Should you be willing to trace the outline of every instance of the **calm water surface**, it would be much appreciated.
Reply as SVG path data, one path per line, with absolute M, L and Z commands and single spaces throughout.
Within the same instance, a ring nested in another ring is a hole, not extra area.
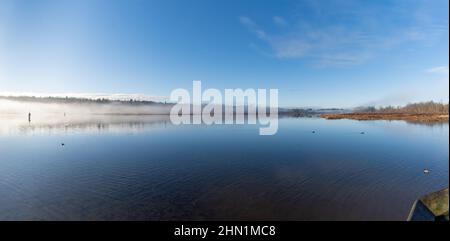
M 55 118 L 41 117 L 29 123 L 23 116 L 3 115 L 0 119 L 0 220 L 405 220 L 414 200 L 424 194 L 448 187 L 449 179 L 449 124 L 429 125 L 410 124 L 400 121 L 379 121 L 327 120 L 315 118 L 280 119 L 279 132 L 273 136 L 258 136 L 258 125 L 216 126 L 172 126 L 166 116 L 99 116 Z M 422 173 L 425 167 L 432 171 L 428 174 Z

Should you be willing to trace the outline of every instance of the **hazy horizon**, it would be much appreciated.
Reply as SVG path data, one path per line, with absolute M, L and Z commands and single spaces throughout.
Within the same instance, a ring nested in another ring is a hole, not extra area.
M 115 94 L 99 93 L 39 93 L 25 92 L 21 93 L 5 92 L 0 92 L 0 97 L 11 98 L 19 97 L 48 98 L 69 98 L 95 100 L 103 99 L 111 101 L 120 101 L 127 102 L 131 100 L 136 101 L 149 101 L 149 102 L 173 104 L 177 102 L 170 101 L 170 96 L 154 96 L 142 94 L 131 94 L 117 93 Z M 397 105 L 393 104 L 383 104 L 375 101 L 366 103 L 362 105 L 344 106 L 337 107 L 335 106 L 306 106 L 302 105 L 292 106 L 279 106 L 279 108 L 302 108 L 325 109 L 332 109 L 336 108 L 341 109 L 352 109 L 364 107 L 372 107 L 372 106 L 377 108 L 381 107 L 396 106 L 405 106 L 409 104 L 429 102 L 432 101 L 436 103 L 440 103 L 444 104 L 449 103 L 449 100 L 439 100 L 427 99 L 429 100 L 423 99 L 425 100 L 409 101 Z M 14 101 L 22 101 L 20 100 L 11 100 Z

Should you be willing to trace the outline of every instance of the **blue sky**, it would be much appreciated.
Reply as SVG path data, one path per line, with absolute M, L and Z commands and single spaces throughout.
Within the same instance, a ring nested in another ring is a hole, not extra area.
M 2 0 L 0 4 L 0 93 L 74 93 L 139 94 L 153 96 L 168 96 L 174 88 L 192 88 L 192 80 L 201 80 L 204 88 L 278 88 L 280 106 L 351 107 L 362 105 L 398 105 L 416 101 L 432 100 L 448 102 L 449 28 L 448 0 L 410 0 L 388 1 L 319 0 L 295 1 L 218 0 L 214 1 L 198 0 L 125 1 L 119 0 L 58 1 Z

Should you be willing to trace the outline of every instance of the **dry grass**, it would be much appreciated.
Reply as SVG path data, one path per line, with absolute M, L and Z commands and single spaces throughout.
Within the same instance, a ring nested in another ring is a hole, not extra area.
M 425 196 L 420 199 L 433 213 L 435 216 L 448 215 L 449 209 L 449 189 L 448 188 Z
M 413 122 L 449 122 L 449 114 L 417 114 L 395 113 L 348 113 L 346 114 L 325 114 L 320 116 L 323 118 L 332 120 L 335 119 L 349 119 L 365 121 L 366 120 L 403 120 Z

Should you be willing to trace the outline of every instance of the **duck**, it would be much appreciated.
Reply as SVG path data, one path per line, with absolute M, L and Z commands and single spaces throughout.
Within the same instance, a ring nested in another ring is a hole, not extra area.
M 65 146 L 65 143 L 61 143 L 61 146 Z
M 422 171 L 426 174 L 427 174 L 431 171 L 429 169 L 425 169 Z
M 365 132 L 360 132 L 360 134 L 365 134 Z

